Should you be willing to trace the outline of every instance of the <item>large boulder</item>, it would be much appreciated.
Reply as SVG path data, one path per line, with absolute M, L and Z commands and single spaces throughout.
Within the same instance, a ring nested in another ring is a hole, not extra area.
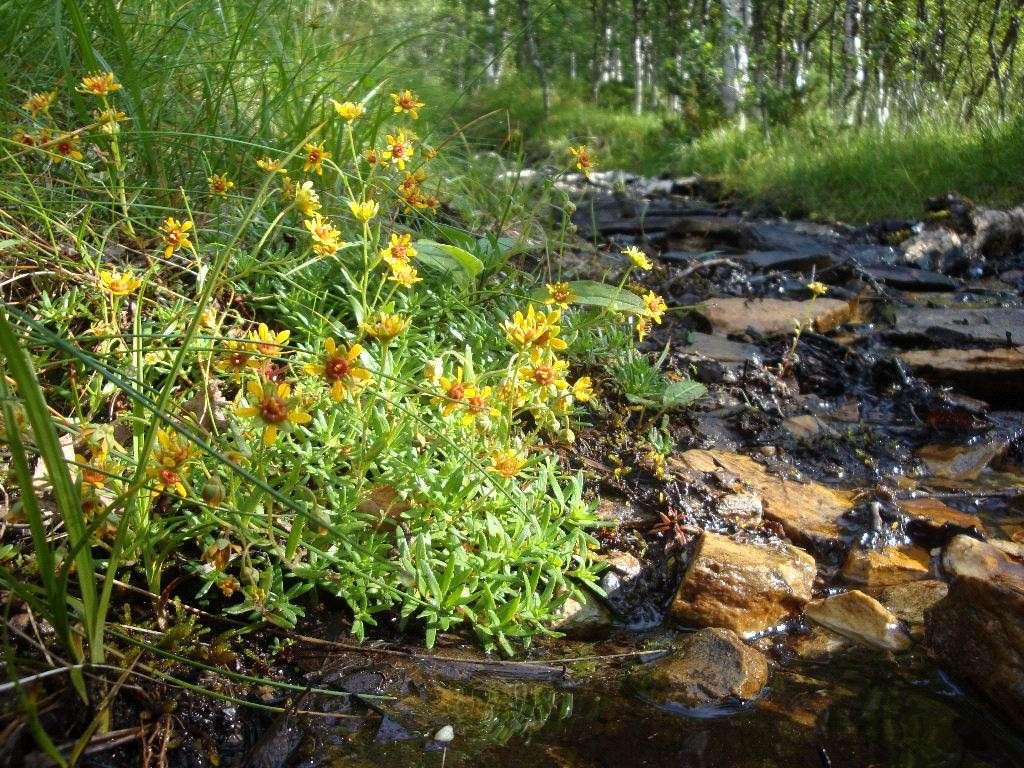
M 857 589 L 810 602 L 805 608 L 805 615 L 813 621 L 845 637 L 882 650 L 901 651 L 907 649 L 911 643 L 909 636 L 901 626 L 897 617 L 875 599 Z
M 930 652 L 942 666 L 971 683 L 987 695 L 1007 718 L 1024 728 L 1024 582 L 1021 578 L 998 570 L 987 578 L 960 575 L 952 582 L 948 596 L 926 611 L 926 639 Z
M 816 562 L 807 552 L 781 542 L 766 544 L 739 542 L 718 534 L 705 531 L 671 605 L 669 614 L 677 620 L 695 626 L 727 628 L 739 633 L 755 633 L 775 626 L 810 600 L 816 572 Z
M 675 704 L 690 708 L 704 707 L 730 700 L 752 700 L 770 679 L 768 661 L 762 653 L 747 645 L 731 630 L 717 628 L 700 630 L 684 638 L 678 653 L 646 670 L 640 683 L 645 696 L 660 704 Z

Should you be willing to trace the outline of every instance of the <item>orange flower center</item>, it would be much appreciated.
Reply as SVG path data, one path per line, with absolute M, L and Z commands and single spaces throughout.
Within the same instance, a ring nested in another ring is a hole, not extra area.
M 159 474 L 160 479 L 164 486 L 175 486 L 179 481 L 179 477 L 175 472 L 169 469 L 161 469 Z
M 542 365 L 534 368 L 532 374 L 534 381 L 541 386 L 546 386 L 555 382 L 555 373 L 553 367 L 549 365 Z
M 63 155 L 68 155 L 73 151 L 73 146 L 70 142 L 62 141 L 57 146 L 58 152 Z
M 415 100 L 410 96 L 402 96 L 399 101 L 400 106 L 404 109 L 409 110 L 413 109 L 415 106 Z
M 335 356 L 327 360 L 325 364 L 325 376 L 329 382 L 333 382 L 344 379 L 349 377 L 352 367 L 348 359 L 342 356 Z
M 318 150 L 311 150 L 308 155 L 308 161 L 315 164 L 321 162 L 322 158 L 322 153 Z
M 405 153 L 405 147 L 402 143 L 397 143 L 392 146 L 392 156 L 395 158 L 400 158 L 404 157 Z
M 468 400 L 469 409 L 474 412 L 480 412 L 484 410 L 485 404 L 483 397 L 479 395 L 475 395 Z
M 281 397 L 275 396 L 265 396 L 260 405 L 260 414 L 262 419 L 266 422 L 272 424 L 278 424 L 286 420 L 288 415 L 288 405 Z
M 465 395 L 465 386 L 460 383 L 455 383 L 447 389 L 446 396 L 453 401 L 461 401 Z

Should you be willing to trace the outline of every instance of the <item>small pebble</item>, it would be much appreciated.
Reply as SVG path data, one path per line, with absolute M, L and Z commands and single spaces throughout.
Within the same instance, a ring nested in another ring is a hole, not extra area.
M 433 737 L 436 742 L 443 743 L 450 743 L 454 738 L 454 728 L 450 725 L 445 725 L 438 730 Z

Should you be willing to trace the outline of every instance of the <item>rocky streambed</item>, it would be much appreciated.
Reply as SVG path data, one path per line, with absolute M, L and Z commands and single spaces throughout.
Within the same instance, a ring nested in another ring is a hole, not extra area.
M 674 447 L 658 453 L 645 437 L 653 416 L 637 409 L 602 414 L 566 455 L 600 491 L 605 594 L 568 605 L 560 626 L 568 638 L 542 643 L 519 661 L 488 660 L 462 646 L 440 647 L 435 654 L 297 643 L 281 655 L 304 684 L 354 693 L 348 700 L 305 696 L 297 707 L 314 713 L 241 725 L 236 711 L 197 707 L 189 721 L 207 723 L 182 745 L 197 766 L 238 753 L 248 765 L 682 766 L 825 768 L 881 766 L 991 768 L 1024 764 L 1024 209 L 991 212 L 953 196 L 927 202 L 919 221 L 887 221 L 860 228 L 789 220 L 739 210 L 701 179 L 654 180 L 611 174 L 567 183 L 576 203 L 574 222 L 584 244 L 559 267 L 562 278 L 589 277 L 624 268 L 620 248 L 635 244 L 657 262 L 644 284 L 664 295 L 673 309 L 648 340 L 651 349 L 666 349 L 667 376 L 699 379 L 709 392 L 688 410 L 659 421 Z M 827 295 L 815 298 L 807 287 L 813 280 L 829 286 Z M 320 636 L 342 638 L 337 628 L 324 625 Z

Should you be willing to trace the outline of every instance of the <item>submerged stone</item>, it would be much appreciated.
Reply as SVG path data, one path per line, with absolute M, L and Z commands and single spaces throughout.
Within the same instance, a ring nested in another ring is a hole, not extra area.
M 679 652 L 669 659 L 655 664 L 644 673 L 640 685 L 646 697 L 660 704 L 675 704 L 690 708 L 708 707 L 731 699 L 746 700 L 753 699 L 767 683 L 769 678 L 769 664 L 764 654 L 747 645 L 731 630 L 719 628 L 711 628 L 697 631 L 683 639 Z
M 817 568 L 813 557 L 798 548 L 779 542 L 771 545 L 738 542 L 722 535 L 705 532 L 672 602 L 669 613 L 677 620 L 695 626 L 724 627 L 740 633 L 753 633 L 774 627 L 791 614 L 798 611 L 810 599 Z
M 927 579 L 884 588 L 880 596 L 880 602 L 898 618 L 911 626 L 912 631 L 917 627 L 923 626 L 925 619 L 925 612 L 948 594 L 949 587 L 945 582 L 935 579 Z

